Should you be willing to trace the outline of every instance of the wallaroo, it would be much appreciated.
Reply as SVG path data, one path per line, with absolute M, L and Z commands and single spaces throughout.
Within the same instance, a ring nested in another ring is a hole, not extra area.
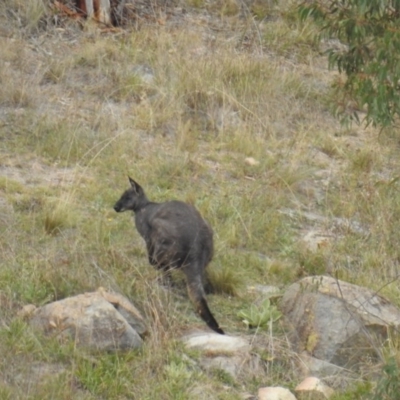
M 193 206 L 180 201 L 172 201 L 157 203 L 149 201 L 142 187 L 129 177 L 131 187 L 123 193 L 121 197 L 114 206 L 115 211 L 120 212 L 130 210 L 134 212 L 136 228 L 145 241 L 147 248 L 149 263 L 162 271 L 170 280 L 170 269 L 181 268 L 186 278 L 188 293 L 198 312 L 201 317 L 211 329 L 220 334 L 224 334 L 209 308 L 205 296 L 205 288 L 206 280 L 205 269 L 213 257 L 213 232 L 210 226 Z

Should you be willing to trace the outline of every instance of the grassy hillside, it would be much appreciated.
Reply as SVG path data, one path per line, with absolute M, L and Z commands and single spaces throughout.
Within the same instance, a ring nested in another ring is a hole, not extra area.
M 231 334 L 249 334 L 237 314 L 258 297 L 247 288 L 256 284 L 273 284 L 283 288 L 303 276 L 329 273 L 345 280 L 376 289 L 400 307 L 398 284 L 400 206 L 399 185 L 400 149 L 396 130 L 379 132 L 358 127 L 342 128 L 329 112 L 330 86 L 335 76 L 313 42 L 314 27 L 298 23 L 289 3 L 254 2 L 243 8 L 228 0 L 206 2 L 187 0 L 165 12 L 165 7 L 154 7 L 154 19 L 139 19 L 134 27 L 109 31 L 90 23 L 82 24 L 59 17 L 40 0 L 7 0 L 0 7 L 0 398 L 9 399 L 225 399 L 242 398 L 242 393 L 255 393 L 260 385 L 277 384 L 290 387 L 297 383 L 283 328 L 277 324 L 275 332 L 257 332 L 256 339 L 268 344 L 260 358 L 267 372 L 261 376 L 242 375 L 235 381 L 221 372 L 207 373 L 192 365 L 199 355 L 185 352 L 177 340 L 188 328 L 204 327 L 182 289 L 165 294 L 157 284 L 157 273 L 148 265 L 145 248 L 128 214 L 117 215 L 111 207 L 128 185 L 128 173 L 144 187 L 151 200 L 181 199 L 194 204 L 214 227 L 216 252 L 210 270 L 219 294 L 209 296 L 210 307 L 223 328 Z M 113 355 L 89 355 L 33 333 L 15 315 L 23 304 L 38 305 L 101 287 L 122 292 L 142 310 L 150 322 L 151 332 L 142 351 Z M 311 231 L 323 232 L 328 238 L 317 251 L 308 251 L 302 238 Z M 39 380 L 43 364 L 55 369 L 57 379 Z

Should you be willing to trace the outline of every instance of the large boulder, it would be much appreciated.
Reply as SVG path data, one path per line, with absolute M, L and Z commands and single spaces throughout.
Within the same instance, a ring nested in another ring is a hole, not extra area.
M 106 351 L 121 349 L 139 348 L 142 344 L 140 334 L 144 334 L 146 329 L 143 319 L 135 307 L 124 297 L 115 293 L 110 293 L 100 288 L 98 291 L 79 295 L 51 303 L 30 312 L 30 324 L 35 328 L 41 330 L 45 333 L 57 337 L 61 340 L 73 339 L 77 346 Z
M 292 328 L 290 336 L 291 341 L 298 352 L 306 352 L 313 357 L 344 367 L 357 370 L 359 365 L 364 361 L 370 362 L 378 358 L 377 351 L 387 338 L 389 326 L 400 327 L 400 311 L 386 299 L 369 289 L 332 278 L 323 276 L 314 276 L 305 278 L 289 287 L 286 291 L 281 302 L 281 309 Z

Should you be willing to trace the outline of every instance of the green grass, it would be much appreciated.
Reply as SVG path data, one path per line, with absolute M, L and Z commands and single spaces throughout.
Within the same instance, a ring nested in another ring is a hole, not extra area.
M 141 184 L 152 201 L 180 199 L 195 205 L 214 228 L 215 254 L 210 267 L 210 278 L 217 292 L 209 297 L 210 308 L 227 333 L 251 336 L 236 314 L 260 299 L 247 288 L 259 284 L 272 284 L 283 288 L 304 276 L 333 271 L 340 278 L 378 290 L 399 306 L 400 300 L 396 281 L 388 285 L 397 271 L 399 240 L 400 203 L 398 193 L 399 152 L 396 131 L 377 132 L 371 129 L 344 129 L 329 115 L 329 88 L 334 78 L 312 42 L 313 27 L 299 25 L 287 5 L 255 2 L 250 10 L 260 23 L 239 18 L 240 12 L 233 3 L 190 1 L 189 6 L 209 12 L 212 20 L 192 26 L 151 25 L 110 34 L 88 26 L 84 29 L 67 20 L 59 29 L 51 24 L 53 11 L 37 0 L 28 5 L 18 0 L 7 0 L 8 14 L 0 4 L 0 19 L 8 35 L 0 35 L 0 226 L 0 378 L 0 397 L 14 399 L 94 399 L 107 398 L 130 399 L 241 398 L 242 393 L 256 393 L 259 386 L 270 384 L 294 387 L 298 380 L 280 321 L 269 331 L 257 332 L 254 337 L 270 347 L 257 348 L 264 373 L 245 372 L 233 380 L 222 371 L 206 371 L 198 366 L 199 354 L 188 353 L 177 340 L 186 329 L 205 327 L 193 310 L 182 285 L 166 294 L 157 284 L 157 273 L 148 264 L 144 243 L 135 230 L 130 214 L 116 214 L 111 207 L 128 186 L 128 174 Z M 94 289 L 101 286 L 122 292 L 142 310 L 151 328 L 142 350 L 120 354 L 89 354 L 40 336 L 14 316 L 25 303 L 38 305 Z M 331 230 L 333 238 L 331 245 L 316 253 L 305 251 L 300 238 L 314 228 Z M 40 362 L 64 367 L 56 377 L 40 379 L 37 385 L 29 385 L 30 366 Z M 367 390 L 362 385 L 337 396 L 344 399 Z M 211 26 L 217 22 L 224 27 L 209 36 Z M 144 67 L 151 71 L 151 80 L 140 74 Z M 321 217 L 315 221 L 303 215 L 306 211 Z M 245 160 L 250 156 L 257 160 L 254 165 Z M 358 230 L 347 223 L 357 223 Z M 195 10 L 192 17 L 200 21 Z

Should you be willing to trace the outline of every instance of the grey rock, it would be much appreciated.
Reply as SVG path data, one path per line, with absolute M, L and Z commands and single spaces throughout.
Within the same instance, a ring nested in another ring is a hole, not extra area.
M 236 379 L 240 375 L 244 375 L 248 378 L 251 377 L 262 376 L 265 372 L 260 357 L 256 354 L 245 353 L 241 352 L 240 354 L 232 355 L 220 355 L 213 357 L 205 357 L 200 361 L 200 365 L 205 369 L 219 369 Z
M 208 357 L 201 360 L 200 364 L 203 368 L 208 369 L 218 369 L 223 371 L 235 378 L 238 375 L 240 368 L 243 364 L 243 357 L 237 356 L 227 357 L 229 356 L 219 356 L 215 357 Z
M 299 352 L 306 352 L 313 357 L 356 371 L 364 361 L 372 362 L 380 359 L 379 349 L 386 339 L 389 326 L 399 327 L 400 323 L 400 311 L 387 300 L 369 289 L 331 278 L 322 276 L 314 276 L 305 278 L 289 287 L 286 291 L 281 302 L 281 309 L 292 328 L 290 339 L 295 348 Z
M 356 220 L 336 217 L 332 218 L 325 217 L 315 213 L 306 211 L 289 209 L 285 208 L 278 211 L 282 214 L 294 219 L 304 218 L 310 223 L 316 224 L 320 224 L 326 226 L 331 226 L 335 229 L 341 231 L 339 230 L 349 231 L 353 233 L 358 234 L 365 236 L 369 235 L 369 230 Z
M 347 377 L 353 380 L 356 378 L 356 375 L 350 371 L 344 368 L 339 366 L 317 358 L 311 356 L 305 351 L 298 355 L 300 363 L 300 368 L 305 376 L 315 375 L 323 378 L 325 377 L 338 376 Z
M 68 298 L 48 304 L 35 310 L 32 315 L 30 321 L 31 326 L 42 331 L 46 334 L 55 336 L 61 340 L 74 340 L 77 346 L 106 351 L 121 349 L 139 348 L 142 344 L 142 340 L 139 335 L 112 303 L 106 300 L 104 296 L 104 291 L 87 293 Z M 139 325 L 143 323 L 143 319 L 141 317 Z M 129 312 L 125 309 L 125 313 Z

